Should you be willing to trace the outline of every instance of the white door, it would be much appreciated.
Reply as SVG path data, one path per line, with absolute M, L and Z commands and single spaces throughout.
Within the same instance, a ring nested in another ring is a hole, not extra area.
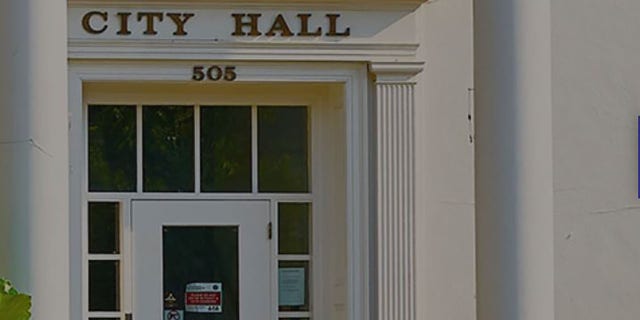
M 136 201 L 132 202 L 134 290 L 134 319 L 148 320 L 155 319 L 177 319 L 256 320 L 268 319 L 271 313 L 270 278 L 269 201 Z

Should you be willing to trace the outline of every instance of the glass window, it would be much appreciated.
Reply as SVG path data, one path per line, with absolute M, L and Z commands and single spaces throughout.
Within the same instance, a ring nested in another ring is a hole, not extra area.
M 266 192 L 283 193 L 287 192 L 296 193 L 304 193 L 309 191 L 308 146 L 308 116 L 306 107 L 258 107 L 258 130 L 259 192 Z
M 251 107 L 207 107 L 203 106 L 200 111 L 201 115 L 201 192 L 252 192 L 252 152 Z
M 181 106 L 144 106 L 143 112 L 143 183 L 145 192 L 194 192 L 194 121 L 193 108 Z
M 88 150 L 89 192 L 131 192 L 136 191 L 136 110 L 134 106 L 95 106 L 89 106 L 88 115 Z
M 310 242 L 310 204 L 304 203 L 279 203 L 278 208 L 278 242 L 279 254 L 292 254 L 305 255 L 309 254 L 310 250 L 309 246 Z
M 89 261 L 89 311 L 120 311 L 120 274 L 119 261 Z
M 119 239 L 120 235 L 119 220 L 119 207 L 118 203 L 109 203 L 93 202 L 89 204 L 88 212 L 89 232 L 89 253 L 94 254 L 119 254 Z

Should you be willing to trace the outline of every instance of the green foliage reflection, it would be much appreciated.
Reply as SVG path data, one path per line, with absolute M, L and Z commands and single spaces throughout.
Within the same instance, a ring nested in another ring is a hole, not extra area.
M 134 106 L 89 106 L 88 129 L 89 140 L 88 147 L 89 169 L 89 190 L 93 192 L 133 192 L 136 188 L 136 112 Z
M 201 184 L 203 192 L 251 192 L 252 171 L 251 142 L 251 107 L 201 107 L 201 161 L 202 173 Z
M 300 193 L 309 191 L 308 182 L 308 124 L 306 107 L 260 107 L 258 111 L 259 163 L 259 192 L 289 192 Z
M 143 111 L 143 159 L 144 191 L 149 192 L 194 192 L 194 132 L 193 107 L 169 106 L 144 106 Z

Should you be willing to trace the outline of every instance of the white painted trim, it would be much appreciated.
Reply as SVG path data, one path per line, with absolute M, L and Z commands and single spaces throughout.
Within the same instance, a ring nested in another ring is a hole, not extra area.
M 194 137 L 193 141 L 194 145 L 194 191 L 197 195 L 201 193 L 201 146 L 199 137 L 201 136 L 201 115 L 200 113 L 201 109 L 200 104 L 195 104 L 193 108 L 194 116 Z
M 132 1 L 120 0 L 105 2 L 101 0 L 68 0 L 69 7 L 97 6 L 102 7 L 120 7 L 124 8 L 144 6 L 146 8 L 182 8 L 187 6 L 191 8 L 239 8 L 252 9 L 277 8 L 290 9 L 294 8 L 336 10 L 414 10 L 424 3 L 427 3 L 434 0 L 377 0 L 355 1 L 325 0 L 282 0 L 278 1 L 242 0 L 235 1 L 231 0 L 190 0 L 186 1 L 166 0 L 144 0 Z
M 269 61 L 376 61 L 386 62 L 401 61 L 413 62 L 419 45 L 411 43 L 349 43 L 285 42 L 220 42 L 197 40 L 98 40 L 75 39 L 71 38 L 69 42 L 69 50 L 68 54 L 70 59 L 143 59 L 156 60 L 161 59 L 184 60 L 192 60 L 203 59 L 210 60 L 223 59 L 236 60 Z
M 254 195 L 258 194 L 259 184 L 259 177 L 257 169 L 259 165 L 258 156 L 258 124 L 257 105 L 251 105 L 251 127 L 252 153 L 252 192 Z
M 121 222 L 121 237 L 122 241 L 120 245 L 121 255 L 122 274 L 121 278 L 123 281 L 121 289 L 122 293 L 121 310 L 122 314 L 131 313 L 133 309 L 133 262 L 132 233 L 133 228 L 132 223 L 132 214 L 131 201 L 121 201 L 121 214 L 120 218 Z
M 285 318 L 310 318 L 314 319 L 318 316 L 314 316 L 312 312 L 279 312 L 279 314 L 278 314 L 280 319 Z
M 270 221 L 272 229 L 271 250 L 271 314 L 270 312 L 271 319 L 276 319 L 278 314 L 279 309 L 278 302 L 278 264 L 279 264 L 277 256 L 278 256 L 278 246 L 279 248 L 278 239 L 278 201 L 270 201 Z
M 256 195 L 249 193 L 202 193 L 198 194 L 192 193 L 110 193 L 91 193 L 89 198 L 93 201 L 107 201 L 115 199 L 124 200 L 133 198 L 143 200 L 163 200 L 161 199 L 173 200 L 179 199 L 192 200 L 272 200 L 283 202 L 310 202 L 315 199 L 311 194 L 275 194 L 261 193 Z
M 347 209 L 349 246 L 348 251 L 349 262 L 348 266 L 349 272 L 348 298 L 349 320 L 370 319 L 370 309 L 369 300 L 370 290 L 369 275 L 370 267 L 368 258 L 370 253 L 369 226 L 370 216 L 369 197 L 370 180 L 369 163 L 370 159 L 369 146 L 369 129 L 370 117 L 368 105 L 368 92 L 367 87 L 368 75 L 365 69 L 360 69 L 356 81 L 345 82 L 347 137 Z
M 139 194 L 143 192 L 144 188 L 143 161 L 144 163 L 143 142 L 143 110 L 141 104 L 137 104 L 136 107 L 136 154 L 137 152 L 136 161 L 136 171 L 137 175 L 136 179 L 136 192 Z M 86 141 L 85 143 L 88 143 L 88 137 Z M 88 163 L 88 161 L 84 163 Z
M 370 63 L 369 68 L 370 72 L 375 76 L 375 80 L 377 84 L 415 84 L 414 78 L 424 70 L 425 64 L 424 62 L 406 62 L 397 61 L 393 62 L 374 62 Z
M 84 287 L 87 277 L 84 255 L 86 248 L 84 235 L 86 234 L 85 225 L 83 193 L 81 190 L 85 190 L 84 179 L 86 175 L 83 164 L 84 160 L 76 157 L 85 154 L 84 140 L 86 141 L 84 126 L 86 122 L 83 116 L 82 81 L 70 73 L 68 77 L 69 99 L 69 159 L 70 163 L 69 184 L 70 191 L 69 196 L 69 208 L 70 274 L 75 276 L 70 276 L 70 319 L 79 319 L 84 316 L 82 307 L 88 303 L 85 296 L 86 288 Z M 72 108 L 75 104 L 78 108 Z

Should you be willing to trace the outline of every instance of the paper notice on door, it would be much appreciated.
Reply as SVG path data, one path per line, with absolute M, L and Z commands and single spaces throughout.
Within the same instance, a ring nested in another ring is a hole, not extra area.
M 191 283 L 186 286 L 185 295 L 185 309 L 187 312 L 202 313 L 222 313 L 222 283 Z
M 279 282 L 279 306 L 301 306 L 305 305 L 305 268 L 280 268 L 278 276 Z

